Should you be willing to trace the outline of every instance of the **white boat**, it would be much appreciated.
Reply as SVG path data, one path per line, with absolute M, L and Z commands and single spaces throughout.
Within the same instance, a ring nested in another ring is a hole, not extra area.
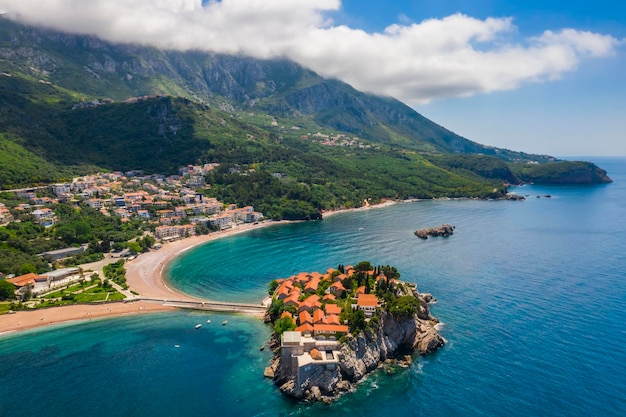
M 210 324 L 211 322 L 210 318 L 208 321 L 207 319 L 207 324 Z
M 224 325 L 226 325 L 228 323 L 227 320 L 225 320 L 221 323 Z
M 177 344 L 173 346 L 176 348 L 180 348 L 180 345 Z
M 203 325 L 199 323 L 195 325 L 195 329 L 198 329 Z

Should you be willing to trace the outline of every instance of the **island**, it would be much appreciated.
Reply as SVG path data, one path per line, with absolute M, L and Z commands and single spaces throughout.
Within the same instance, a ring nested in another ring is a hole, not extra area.
M 393 266 L 374 266 L 368 261 L 363 261 L 354 266 L 339 265 L 324 272 L 303 272 L 285 279 L 275 280 L 268 286 L 272 300 L 267 309 L 266 321 L 273 323 L 274 331 L 269 345 L 275 353 L 271 363 L 265 370 L 265 376 L 272 378 L 283 394 L 312 402 L 329 402 L 344 393 L 352 390 L 355 384 L 372 371 L 395 364 L 406 367 L 411 364 L 411 354 L 415 352 L 424 355 L 433 352 L 446 342 L 436 329 L 438 320 L 430 315 L 429 304 L 434 300 L 431 294 L 417 292 L 417 284 L 401 281 L 399 271 Z
M 430 236 L 434 237 L 439 236 L 447 237 L 453 235 L 455 227 L 448 224 L 444 224 L 438 227 L 427 228 L 418 230 L 417 229 L 414 233 L 416 236 L 422 239 L 426 239 Z

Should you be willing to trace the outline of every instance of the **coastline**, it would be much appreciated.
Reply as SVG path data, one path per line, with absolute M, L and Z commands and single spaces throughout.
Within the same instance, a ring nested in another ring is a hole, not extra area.
M 200 235 L 172 242 L 165 243 L 161 249 L 142 254 L 132 261 L 127 262 L 125 266 L 127 270 L 126 276 L 129 287 L 140 295 L 133 299 L 129 299 L 125 302 L 118 302 L 102 304 L 82 304 L 47 308 L 47 309 L 17 311 L 13 314 L 0 314 L 0 337 L 20 331 L 57 324 L 135 314 L 174 310 L 177 308 L 163 305 L 163 300 L 176 301 L 203 301 L 203 299 L 189 295 L 168 286 L 163 276 L 163 272 L 166 265 L 182 253 L 198 245 L 244 232 L 274 225 L 291 223 L 287 221 L 269 221 L 256 224 L 250 224 L 206 235 Z M 143 298 L 150 299 L 143 302 Z
M 360 207 L 347 209 L 342 209 L 323 211 L 322 216 L 323 219 L 337 214 L 369 210 L 373 209 L 384 208 L 397 204 L 398 204 L 398 201 L 392 200 L 385 200 L 380 203 L 374 204 L 370 204 L 366 201 L 364 201 L 366 204 Z
M 100 319 L 119 316 L 151 313 L 174 310 L 174 308 L 166 306 L 162 304 L 145 301 L 136 301 L 134 302 L 114 302 L 103 304 L 81 304 L 66 306 L 32 310 L 18 311 L 14 314 L 4 314 L 0 316 L 0 337 L 30 329 L 44 327 L 56 324 L 86 321 L 90 321 L 94 319 Z
M 226 230 L 165 243 L 160 249 L 141 254 L 131 261 L 125 263 L 126 271 L 126 277 L 129 288 L 140 295 L 133 299 L 127 299 L 125 303 L 110 303 L 98 305 L 84 304 L 56 307 L 39 310 L 18 311 L 14 314 L 0 314 L 0 337 L 14 332 L 68 322 L 143 313 L 172 310 L 176 308 L 163 305 L 163 301 L 207 301 L 193 296 L 171 287 L 167 283 L 163 273 L 168 264 L 184 252 L 202 244 L 248 231 L 276 225 L 294 223 L 290 221 L 282 220 L 280 221 L 266 221 L 256 224 L 246 224 Z M 369 204 L 356 208 L 326 211 L 322 213 L 323 218 L 342 213 L 382 208 L 397 204 L 394 200 L 387 200 L 378 204 Z

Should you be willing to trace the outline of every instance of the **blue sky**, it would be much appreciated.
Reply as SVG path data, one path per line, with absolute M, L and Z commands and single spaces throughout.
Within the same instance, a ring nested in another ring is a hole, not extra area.
M 514 90 L 485 93 L 462 98 L 446 98 L 412 106 L 419 112 L 458 134 L 484 144 L 529 152 L 563 156 L 579 156 L 626 155 L 626 47 L 622 44 L 612 56 L 582 62 L 575 70 L 562 75 L 561 79 L 540 83 L 527 83 Z M 380 31 L 393 22 L 401 22 L 407 19 L 418 22 L 430 18 L 442 18 L 458 12 L 477 18 L 498 17 L 512 17 L 520 38 L 537 35 L 548 29 L 570 28 L 607 34 L 619 39 L 626 39 L 626 2 L 600 0 L 596 1 L 530 0 L 526 1 L 452 0 L 402 0 L 391 2 L 379 0 L 343 0 L 341 10 L 333 17 L 338 22 L 372 31 Z
M 626 155 L 626 2 L 599 0 L 591 2 L 555 0 L 502 1 L 488 0 L 267 0 L 45 0 L 0 0 L 0 9 L 11 19 L 73 33 L 95 35 L 112 42 L 146 44 L 168 49 L 197 50 L 248 55 L 259 58 L 287 57 L 329 78 L 338 78 L 363 91 L 396 97 L 434 121 L 463 136 L 483 144 L 528 152 L 564 156 Z

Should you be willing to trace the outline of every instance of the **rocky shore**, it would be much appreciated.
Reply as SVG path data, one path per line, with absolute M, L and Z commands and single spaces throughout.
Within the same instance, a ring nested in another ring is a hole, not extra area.
M 371 372 L 381 368 L 390 370 L 392 366 L 407 367 L 412 363 L 411 354 L 416 352 L 422 355 L 430 354 L 444 345 L 445 341 L 435 328 L 438 320 L 430 315 L 429 302 L 434 301 L 430 294 L 418 294 L 416 290 L 413 295 L 419 300 L 419 310 L 410 317 L 395 317 L 391 313 L 383 311 L 379 313 L 378 323 L 356 334 L 347 334 L 339 346 L 338 367 L 318 367 L 298 386 L 297 378 L 284 371 L 279 348 L 280 343 L 276 338 L 272 345 L 276 354 L 270 367 L 266 368 L 266 376 L 273 377 L 276 384 L 284 394 L 311 402 L 330 402 L 341 394 L 354 390 L 355 384 Z

